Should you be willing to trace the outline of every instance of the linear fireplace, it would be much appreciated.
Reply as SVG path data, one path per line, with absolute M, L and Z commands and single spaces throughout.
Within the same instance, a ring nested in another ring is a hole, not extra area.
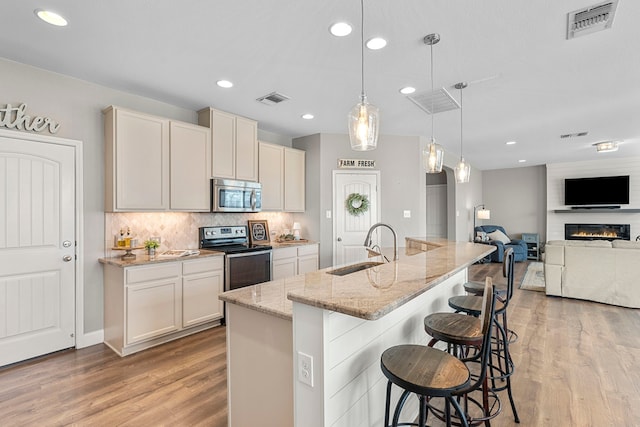
M 565 240 L 609 240 L 609 241 L 617 239 L 626 240 L 630 240 L 630 224 L 565 224 Z

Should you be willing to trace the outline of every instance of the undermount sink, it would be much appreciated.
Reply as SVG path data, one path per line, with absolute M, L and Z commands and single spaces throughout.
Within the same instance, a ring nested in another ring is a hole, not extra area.
M 376 266 L 385 264 L 381 262 L 363 262 L 361 263 L 355 264 L 335 269 L 327 272 L 329 274 L 340 276 L 344 276 L 355 272 L 360 271 Z

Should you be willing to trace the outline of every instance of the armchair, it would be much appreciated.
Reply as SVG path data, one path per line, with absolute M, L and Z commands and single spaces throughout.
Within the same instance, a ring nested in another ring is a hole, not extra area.
M 504 258 L 504 252 L 506 248 L 513 248 L 514 256 L 514 260 L 517 262 L 527 260 L 527 246 L 525 242 L 519 239 L 511 239 L 510 242 L 506 243 L 496 240 L 491 240 L 484 242 L 477 242 L 480 243 L 487 244 L 496 246 L 496 251 L 490 254 L 490 258 L 491 262 L 503 262 Z M 474 234 L 474 237 L 477 232 L 484 232 L 488 234 L 498 230 L 500 231 L 508 237 L 503 227 L 494 225 L 483 225 L 475 227 Z

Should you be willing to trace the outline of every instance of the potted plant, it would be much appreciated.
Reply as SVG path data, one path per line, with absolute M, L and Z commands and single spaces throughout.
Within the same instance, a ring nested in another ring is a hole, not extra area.
M 144 242 L 144 246 L 147 250 L 149 256 L 154 256 L 155 254 L 156 248 L 158 248 L 160 244 L 155 240 L 147 240 Z

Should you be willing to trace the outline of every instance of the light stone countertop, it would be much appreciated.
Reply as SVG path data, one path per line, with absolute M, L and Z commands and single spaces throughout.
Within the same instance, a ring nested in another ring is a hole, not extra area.
M 319 242 L 307 240 L 305 241 L 299 241 L 294 240 L 284 243 L 283 242 L 271 241 L 265 245 L 270 245 L 274 249 L 293 247 L 303 246 L 308 245 L 315 245 Z
M 145 265 L 160 263 L 191 260 L 215 256 L 224 256 L 223 252 L 200 249 L 200 255 L 192 255 L 180 257 L 161 257 L 157 255 L 153 258 L 151 258 L 145 253 L 136 253 L 136 258 L 132 260 L 123 260 L 120 256 L 114 257 L 100 258 L 99 261 L 102 264 L 108 264 L 120 267 L 125 267 Z
M 385 315 L 494 251 L 494 247 L 486 245 L 463 242 L 437 241 L 437 248 L 425 252 L 414 248 L 401 248 L 399 260 L 342 276 L 331 275 L 326 272 L 341 266 L 327 268 L 314 272 L 246 287 L 224 293 L 219 297 L 224 301 L 290 320 L 292 319 L 292 301 L 298 302 L 368 320 L 375 320 Z M 383 253 L 394 253 L 390 249 L 384 248 Z M 373 257 L 369 261 L 379 261 L 381 257 Z

